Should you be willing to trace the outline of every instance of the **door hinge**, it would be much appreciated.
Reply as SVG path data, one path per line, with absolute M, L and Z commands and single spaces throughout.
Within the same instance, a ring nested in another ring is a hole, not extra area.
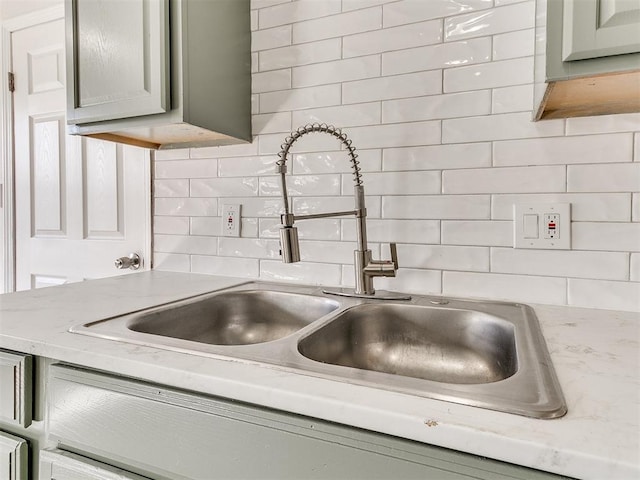
M 14 92 L 15 90 L 15 78 L 14 73 L 10 72 L 8 72 L 8 88 L 10 92 Z

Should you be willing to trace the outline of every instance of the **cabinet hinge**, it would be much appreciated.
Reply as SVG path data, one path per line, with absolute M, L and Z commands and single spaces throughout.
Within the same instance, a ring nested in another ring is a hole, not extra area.
M 10 92 L 14 92 L 15 90 L 15 78 L 14 73 L 10 72 L 8 72 L 8 88 Z

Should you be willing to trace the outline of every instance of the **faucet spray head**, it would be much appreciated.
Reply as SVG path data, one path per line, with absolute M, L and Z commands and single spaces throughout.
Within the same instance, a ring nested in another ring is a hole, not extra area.
M 280 229 L 280 253 L 284 263 L 292 263 L 300 261 L 300 251 L 298 237 L 297 227 L 282 225 Z

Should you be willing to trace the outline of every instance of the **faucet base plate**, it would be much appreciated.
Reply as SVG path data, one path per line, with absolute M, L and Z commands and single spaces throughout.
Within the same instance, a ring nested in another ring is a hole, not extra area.
M 366 294 L 356 293 L 354 289 L 342 288 L 336 289 L 323 289 L 322 292 L 328 294 L 346 297 L 386 300 L 411 300 L 411 296 L 409 295 L 398 293 L 381 290 L 375 291 L 375 294 Z

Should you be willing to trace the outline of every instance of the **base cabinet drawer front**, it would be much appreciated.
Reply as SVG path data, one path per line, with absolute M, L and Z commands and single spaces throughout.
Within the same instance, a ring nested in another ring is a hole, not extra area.
M 58 442 L 59 448 L 99 459 L 108 459 L 108 463 L 157 480 L 203 479 L 286 479 L 429 478 L 441 480 L 454 479 L 526 479 L 561 478 L 549 474 L 453 451 L 314 419 L 128 379 L 61 365 L 53 365 L 50 369 L 47 418 L 49 438 Z
M 77 455 L 57 449 L 49 449 L 40 451 L 40 469 L 39 480 L 148 480 L 148 477 L 144 477 Z
M 19 437 L 14 436 L 4 432 L 0 431 L 0 480 L 28 480 L 28 448 L 27 441 Z
M 32 356 L 4 350 L 0 350 L 0 421 L 24 427 L 28 427 L 31 423 L 32 419 Z

